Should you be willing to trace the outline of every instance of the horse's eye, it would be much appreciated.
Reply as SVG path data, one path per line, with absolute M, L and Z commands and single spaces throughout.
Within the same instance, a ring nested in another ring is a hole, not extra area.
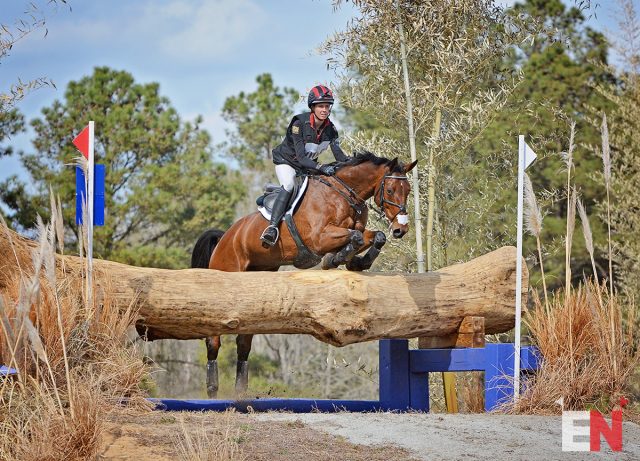
M 387 189 L 387 194 L 391 195 L 393 192 L 393 190 L 391 189 Z

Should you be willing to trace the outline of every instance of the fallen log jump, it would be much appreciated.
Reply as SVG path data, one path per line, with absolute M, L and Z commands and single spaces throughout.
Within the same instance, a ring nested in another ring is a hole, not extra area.
M 98 259 L 94 260 L 95 284 L 106 290 L 119 308 L 126 309 L 134 302 L 139 312 L 138 329 L 145 332 L 149 339 L 196 339 L 225 334 L 265 334 L 269 333 L 310 334 L 321 341 L 337 346 L 385 338 L 439 337 L 454 335 L 465 317 L 484 317 L 484 333 L 502 333 L 514 328 L 514 317 L 516 248 L 504 247 L 472 260 L 426 274 L 390 274 L 351 272 L 342 270 L 285 272 L 226 272 L 198 269 L 172 270 L 136 267 Z M 23 255 L 25 262 L 30 261 L 29 250 L 35 244 L 13 233 L 13 250 L 5 233 L 0 234 L 0 291 L 3 285 L 3 279 L 17 269 L 15 254 Z M 57 256 L 58 268 L 69 275 L 80 277 L 82 265 L 80 258 L 70 256 Z M 523 272 L 522 296 L 526 297 L 528 286 L 528 272 Z

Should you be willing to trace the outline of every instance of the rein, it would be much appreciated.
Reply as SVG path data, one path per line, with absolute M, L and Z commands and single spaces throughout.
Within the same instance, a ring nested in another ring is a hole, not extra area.
M 337 188 L 332 184 L 323 178 L 319 176 L 312 175 L 308 177 L 316 180 L 332 189 L 342 196 L 354 210 L 358 215 L 361 215 L 364 209 L 365 201 L 360 198 L 354 190 L 343 181 L 339 178 L 334 175 L 333 178 L 337 180 L 349 193 L 349 195 Z
M 347 184 L 337 176 L 332 176 L 349 194 L 349 195 L 336 187 L 331 183 L 320 176 L 312 175 L 308 177 L 316 180 L 332 189 L 342 196 L 355 211 L 360 216 L 366 204 L 366 201 L 359 197 L 357 193 Z M 392 175 L 385 175 L 382 180 L 379 187 L 380 191 L 380 203 L 378 212 L 382 217 L 384 214 L 384 205 L 386 204 L 398 208 L 398 211 L 390 221 L 392 223 L 400 213 L 406 213 L 406 205 L 396 203 L 384 198 L 385 179 L 393 179 L 406 180 L 408 176 L 396 176 Z

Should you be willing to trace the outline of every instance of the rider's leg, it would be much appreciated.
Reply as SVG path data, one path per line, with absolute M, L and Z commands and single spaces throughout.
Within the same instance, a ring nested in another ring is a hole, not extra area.
M 294 186 L 295 176 L 295 171 L 290 165 L 276 165 L 276 174 L 281 185 L 282 189 L 276 198 L 271 215 L 270 224 L 264 231 L 261 237 L 263 247 L 268 248 L 274 246 L 278 239 L 279 233 L 278 226 L 284 215 Z

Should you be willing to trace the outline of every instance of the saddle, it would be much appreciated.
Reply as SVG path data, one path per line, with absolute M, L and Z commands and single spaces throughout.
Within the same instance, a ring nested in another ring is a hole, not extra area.
M 298 252 L 293 262 L 294 267 L 301 269 L 305 269 L 313 267 L 321 261 L 321 256 L 314 253 L 305 245 L 292 217 L 303 197 L 308 184 L 308 176 L 296 176 L 295 181 L 294 188 L 290 197 L 288 206 L 283 218 L 297 247 Z M 274 184 L 266 184 L 263 195 L 256 199 L 259 211 L 265 219 L 270 220 L 272 208 L 276 197 L 282 188 Z
M 256 203 L 261 214 L 268 220 L 270 219 L 273 205 L 278 194 L 282 189 L 282 187 L 276 184 L 266 184 L 262 195 L 256 199 Z M 296 176 L 295 181 L 294 188 L 290 197 L 285 215 L 294 213 L 306 190 L 308 179 L 306 176 Z

